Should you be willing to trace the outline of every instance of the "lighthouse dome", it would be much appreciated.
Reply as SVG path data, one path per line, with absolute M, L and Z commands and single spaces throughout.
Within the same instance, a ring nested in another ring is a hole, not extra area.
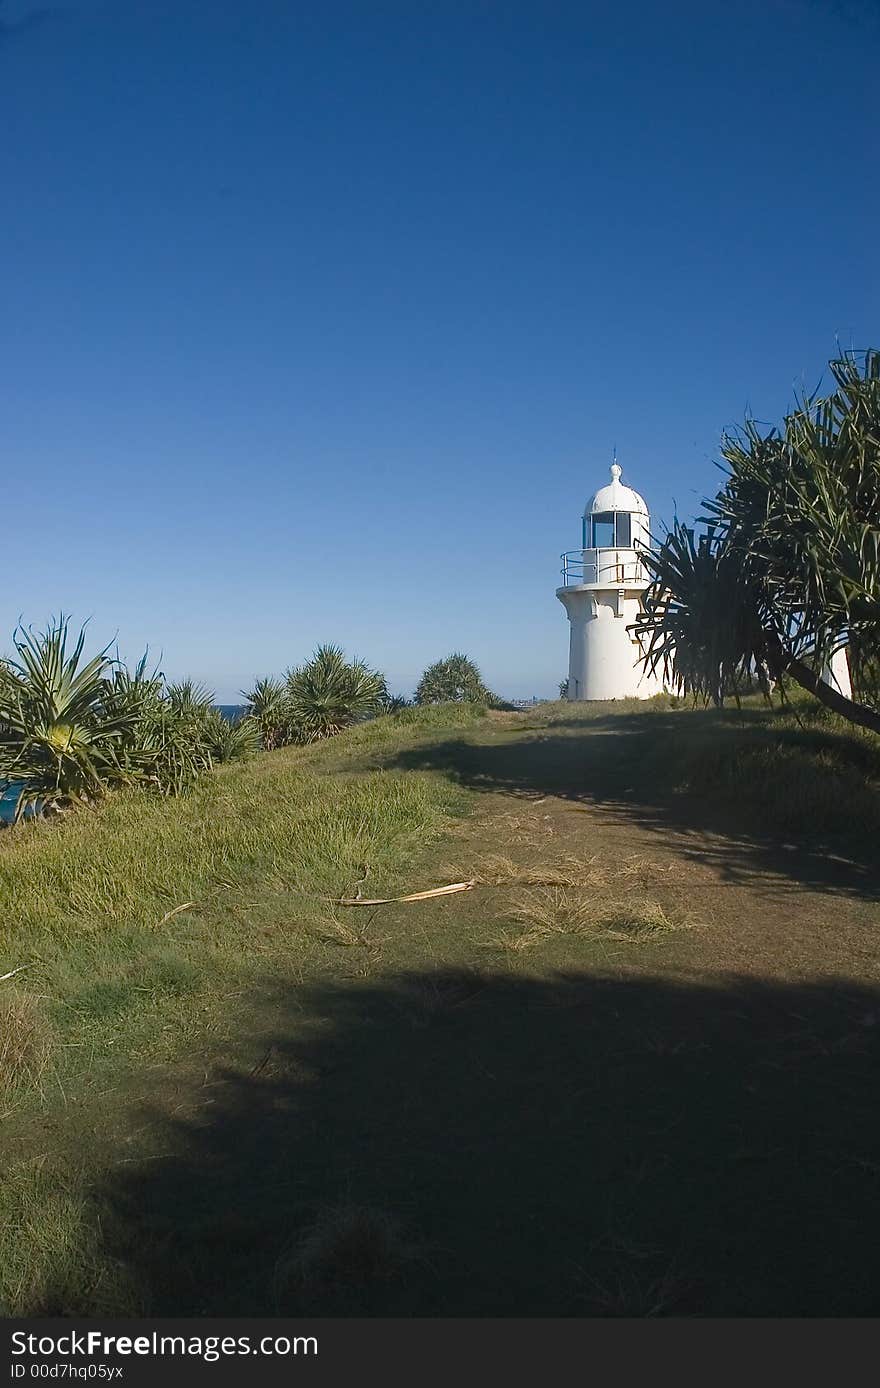
M 615 462 L 610 466 L 611 482 L 598 490 L 587 503 L 584 513 L 585 517 L 600 513 L 623 511 L 648 516 L 648 508 L 641 495 L 621 482 L 622 468 Z

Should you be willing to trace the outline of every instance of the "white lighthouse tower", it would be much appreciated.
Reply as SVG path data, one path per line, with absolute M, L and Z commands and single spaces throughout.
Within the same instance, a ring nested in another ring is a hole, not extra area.
M 634 633 L 628 629 L 638 616 L 643 592 L 651 582 L 637 549 L 650 546 L 650 520 L 646 503 L 639 494 L 621 482 L 621 469 L 615 461 L 611 467 L 611 483 L 599 489 L 587 504 L 583 518 L 582 550 L 563 554 L 563 585 L 555 593 L 566 609 L 570 624 L 570 648 L 568 700 L 605 700 L 627 698 L 649 698 L 662 690 L 662 680 L 641 664 L 643 650 Z

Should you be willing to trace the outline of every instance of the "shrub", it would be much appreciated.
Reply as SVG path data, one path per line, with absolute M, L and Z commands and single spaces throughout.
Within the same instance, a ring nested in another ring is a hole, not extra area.
M 318 648 L 307 663 L 288 672 L 286 679 L 286 709 L 294 740 L 304 743 L 311 743 L 333 735 L 354 724 L 381 713 L 388 697 L 384 676 L 357 659 L 348 663 L 341 648 L 330 644 Z
M 127 702 L 105 698 L 113 689 L 111 674 L 115 665 L 105 649 L 88 662 L 82 660 L 86 629 L 82 629 L 72 650 L 68 649 L 68 622 L 62 617 L 41 636 L 20 627 L 13 637 L 17 658 L 6 662 L 0 680 L 0 780 L 21 785 L 16 813 L 38 804 L 50 809 L 78 800 L 95 801 L 110 787 L 137 778 L 139 768 L 125 753 L 135 736 L 140 709 L 131 698 Z
M 263 745 L 261 729 L 257 721 L 246 715 L 234 720 L 226 719 L 217 708 L 213 707 L 205 714 L 202 733 L 214 763 L 223 763 L 236 760 L 260 751 Z
M 484 683 L 478 666 L 463 653 L 456 652 L 426 668 L 415 691 L 415 703 L 428 704 L 448 702 L 467 702 L 484 704 L 488 707 L 498 709 L 512 707 L 488 689 Z
M 408 701 L 405 696 L 387 694 L 382 703 L 381 714 L 394 716 L 398 715 L 405 709 L 410 706 Z
M 242 692 L 247 704 L 247 715 L 257 724 L 263 748 L 269 751 L 285 745 L 293 740 L 289 717 L 287 690 L 283 681 L 269 677 L 256 680 L 250 692 Z
M 168 685 L 159 671 L 147 672 L 145 655 L 132 672 L 104 649 L 84 662 L 85 627 L 70 648 L 68 622 L 63 616 L 39 636 L 21 628 L 13 636 L 17 657 L 0 666 L 0 783 L 18 787 L 16 818 L 31 808 L 57 811 L 77 802 L 94 803 L 114 787 L 139 786 L 169 794 L 179 792 L 216 762 L 244 755 L 260 744 L 252 725 L 226 725 L 213 705 L 213 693 L 192 681 Z

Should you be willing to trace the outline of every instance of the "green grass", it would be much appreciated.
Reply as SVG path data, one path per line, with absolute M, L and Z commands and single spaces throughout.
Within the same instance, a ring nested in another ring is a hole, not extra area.
M 665 699 L 596 706 L 550 705 L 515 716 L 462 705 L 408 709 L 307 749 L 286 749 L 220 769 L 178 801 L 123 794 L 54 824 L 26 824 L 0 835 L 1 971 L 28 966 L 0 986 L 0 1095 L 6 1163 L 0 1186 L 0 1306 L 13 1313 L 593 1314 L 866 1312 L 871 1286 L 853 1238 L 873 1178 L 872 1021 L 880 1013 L 876 857 L 880 815 L 880 752 L 875 739 L 849 730 L 806 701 L 784 709 L 693 710 Z M 342 895 L 393 896 L 469 876 L 475 891 L 418 905 L 347 909 L 333 904 Z
M 314 928 L 328 916 L 327 899 L 350 892 L 368 865 L 371 891 L 391 893 L 409 856 L 430 843 L 462 801 L 459 792 L 429 774 L 376 771 L 355 777 L 320 775 L 321 749 L 287 750 L 232 765 L 199 782 L 189 795 L 169 802 L 134 794 L 113 796 L 96 812 L 73 812 L 61 823 L 31 823 L 0 836 L 0 889 L 4 918 L 1 964 L 28 967 L 16 980 L 16 995 L 39 997 L 46 1015 L 42 1022 L 43 1068 L 62 1086 L 80 1070 L 80 1052 L 87 1051 L 90 1075 L 100 1069 L 111 1039 L 113 1069 L 127 1050 L 139 1059 L 168 1059 L 188 1045 L 206 1001 L 272 971 L 299 976 L 306 965 L 320 963 Z M 395 747 L 405 735 L 391 719 L 353 731 L 332 754 L 338 764 L 362 754 L 366 747 Z M 7 1103 L 30 1092 L 27 1066 L 7 1064 L 5 1078 Z M 424 719 L 406 719 L 407 733 L 436 725 L 435 709 Z M 468 726 L 474 717 L 452 715 L 454 726 Z M 178 1045 L 163 1026 L 173 1016 Z
M 275 989 L 333 968 L 334 934 L 354 927 L 327 899 L 350 893 L 368 866 L 370 890 L 385 894 L 414 884 L 405 873 L 462 807 L 461 791 L 433 775 L 374 770 L 353 776 L 346 769 L 369 749 L 391 750 L 443 722 L 443 710 L 431 708 L 357 727 L 331 747 L 288 749 L 222 768 L 175 801 L 119 793 L 95 811 L 73 812 L 61 822 L 25 824 L 0 836 L 0 899 L 4 908 L 0 971 L 26 964 L 25 970 L 0 986 L 0 1101 L 9 1153 L 43 1113 L 63 1113 L 70 1101 L 118 1089 L 122 1095 L 144 1067 L 172 1064 L 197 1048 L 228 1042 L 228 1004 L 269 977 Z M 31 1168 L 28 1157 L 8 1168 L 0 1193 L 0 1305 L 21 1311 L 72 1302 L 105 1305 L 109 1295 L 89 1253 L 80 1154 L 62 1142 L 61 1166 Z M 446 726 L 474 726 L 483 710 L 447 709 Z M 320 765 L 333 762 L 336 775 L 321 774 Z
M 851 728 L 819 705 L 802 698 L 772 714 L 756 717 L 754 705 L 747 711 L 755 721 L 744 722 L 736 735 L 689 756 L 683 778 L 684 787 L 738 804 L 748 803 L 758 827 L 773 833 L 805 833 L 814 837 L 824 834 L 880 838 L 880 745 L 877 738 L 865 730 Z
M 564 703 L 542 707 L 540 727 L 561 737 L 579 737 L 582 732 L 612 718 L 615 732 L 627 733 L 618 758 L 633 765 L 634 793 L 694 795 L 711 801 L 716 808 L 747 809 L 749 827 L 769 835 L 805 834 L 809 838 L 880 839 L 880 740 L 868 731 L 854 728 L 808 697 L 796 695 L 786 703 L 768 707 L 757 696 L 744 700 L 741 710 L 732 705 L 720 711 L 696 709 L 674 696 L 660 695 L 643 703 L 632 700 L 585 706 Z

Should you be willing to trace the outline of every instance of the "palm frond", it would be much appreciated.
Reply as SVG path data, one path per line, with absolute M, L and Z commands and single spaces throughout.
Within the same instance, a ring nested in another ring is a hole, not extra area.
M 752 420 L 723 439 L 722 451 L 728 477 L 715 499 L 705 503 L 704 532 L 699 543 L 678 523 L 658 553 L 642 556 L 653 577 L 637 627 L 653 669 L 661 668 L 679 688 L 716 700 L 739 688 L 747 674 L 765 684 L 771 672 L 799 669 L 809 688 L 845 644 L 861 669 L 854 670 L 856 686 L 869 691 L 880 656 L 880 351 L 848 354 L 830 364 L 836 388 L 828 396 L 800 398 L 780 429 L 762 429 Z M 871 710 L 850 708 L 850 716 L 864 722 Z
M 654 673 L 660 672 L 666 684 L 680 693 L 720 705 L 728 694 L 737 696 L 755 685 L 766 691 L 771 677 L 768 667 L 763 608 L 759 591 L 749 580 L 737 555 L 707 534 L 697 541 L 692 530 L 677 521 L 659 550 L 643 553 L 643 560 L 654 580 L 643 596 L 643 610 L 633 629 L 643 643 L 647 667 Z

